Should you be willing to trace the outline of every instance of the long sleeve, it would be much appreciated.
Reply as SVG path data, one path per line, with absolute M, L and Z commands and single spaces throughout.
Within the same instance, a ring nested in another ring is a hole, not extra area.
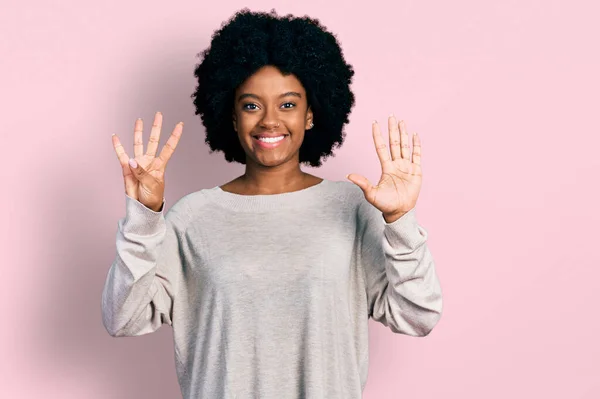
M 176 204 L 164 215 L 165 200 L 160 211 L 156 212 L 146 207 L 136 199 L 126 195 L 126 216 L 118 221 L 118 228 L 116 236 L 116 256 L 108 272 L 102 295 L 102 318 L 104 326 L 111 336 L 137 336 L 154 332 L 164 323 L 172 325 L 173 305 L 182 273 L 182 259 L 180 253 L 180 238 L 184 231 L 187 209 L 183 204 Z
M 358 231 L 360 242 L 360 261 L 364 271 L 370 317 L 388 327 L 394 332 L 414 336 L 427 336 L 441 318 L 442 308 L 442 293 L 440 283 L 436 274 L 434 261 L 426 243 L 428 232 L 416 222 L 415 207 L 393 223 L 387 223 L 378 209 L 363 199 L 358 207 Z

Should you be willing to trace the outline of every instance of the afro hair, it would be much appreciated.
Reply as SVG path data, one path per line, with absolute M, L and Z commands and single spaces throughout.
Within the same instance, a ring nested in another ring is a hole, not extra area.
M 355 102 L 350 86 L 354 71 L 351 65 L 345 62 L 342 51 L 336 37 L 320 24 L 319 20 L 307 17 L 277 16 L 275 9 L 270 12 L 252 12 L 246 8 L 237 12 L 214 33 L 209 47 L 201 53 L 202 61 L 196 65 L 194 72 L 198 85 L 192 96 L 196 110 L 195 114 L 200 115 L 206 130 L 206 141 L 211 151 L 222 151 L 227 162 L 246 163 L 246 155 L 232 124 L 232 113 L 236 88 L 259 69 L 267 65 L 276 66 L 283 75 L 293 74 L 301 83 L 306 91 L 308 104 L 313 112 L 314 127 L 307 132 L 299 151 L 299 162 L 309 164 L 314 167 L 321 166 L 322 158 L 332 155 L 332 148 L 341 146 L 345 136 L 343 128 Z

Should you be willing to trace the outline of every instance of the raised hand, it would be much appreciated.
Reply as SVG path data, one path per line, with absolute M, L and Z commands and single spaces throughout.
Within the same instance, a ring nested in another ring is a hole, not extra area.
M 145 206 L 155 211 L 160 211 L 164 197 L 164 176 L 167 163 L 171 157 L 180 139 L 183 128 L 183 121 L 177 124 L 158 157 L 156 157 L 162 124 L 162 114 L 157 111 L 153 124 L 146 153 L 143 152 L 143 122 L 141 118 L 136 120 L 134 130 L 134 158 L 130 159 L 116 134 L 112 135 L 112 142 L 118 158 L 122 167 L 126 194 L 140 202 Z
M 365 176 L 350 174 L 346 177 L 363 190 L 366 200 L 382 212 L 386 222 L 391 223 L 399 218 L 415 207 L 422 183 L 421 156 L 421 143 L 419 137 L 413 132 L 412 139 L 413 144 L 412 159 L 408 135 L 404 121 L 397 122 L 395 117 L 391 115 L 388 120 L 389 138 L 391 156 L 380 132 L 378 123 L 374 121 L 372 126 L 373 138 L 382 169 L 382 175 L 378 184 L 374 187 Z

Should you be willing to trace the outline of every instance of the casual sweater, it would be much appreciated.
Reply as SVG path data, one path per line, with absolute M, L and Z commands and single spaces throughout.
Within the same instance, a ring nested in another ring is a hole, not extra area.
M 340 399 L 361 398 L 368 372 L 368 319 L 372 318 L 396 333 L 425 337 L 441 318 L 442 295 L 432 256 L 426 244 L 428 232 L 416 222 L 415 208 L 390 224 L 379 210 L 367 202 L 361 189 L 350 182 L 325 180 L 299 191 L 268 195 L 240 195 L 224 191 L 218 186 L 185 195 L 164 214 L 165 203 L 157 213 L 126 194 L 126 216 L 119 220 L 116 238 L 116 257 L 108 272 L 102 295 L 102 317 L 104 326 L 111 336 L 138 336 L 154 332 L 165 323 L 173 328 L 176 373 L 183 398 Z

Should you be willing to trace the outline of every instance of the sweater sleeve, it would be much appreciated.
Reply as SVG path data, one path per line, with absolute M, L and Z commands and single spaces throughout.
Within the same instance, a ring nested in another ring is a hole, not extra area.
M 156 212 L 146 207 L 136 199 L 126 195 L 126 216 L 119 220 L 116 238 L 116 256 L 108 272 L 102 295 L 102 318 L 104 326 L 111 336 L 138 336 L 154 332 L 164 323 L 172 325 L 174 300 L 182 274 L 182 258 L 180 254 L 180 238 L 186 228 L 183 222 L 186 209 L 176 204 L 164 215 L 165 200 L 160 211 Z
M 436 274 L 434 261 L 426 243 L 428 232 L 416 222 L 415 207 L 393 223 L 387 223 L 379 210 L 363 198 L 358 208 L 358 233 L 360 237 L 360 260 L 364 271 L 369 314 L 373 319 L 390 328 L 393 332 L 413 336 L 427 336 L 440 319 L 442 311 L 442 293 L 440 283 Z

